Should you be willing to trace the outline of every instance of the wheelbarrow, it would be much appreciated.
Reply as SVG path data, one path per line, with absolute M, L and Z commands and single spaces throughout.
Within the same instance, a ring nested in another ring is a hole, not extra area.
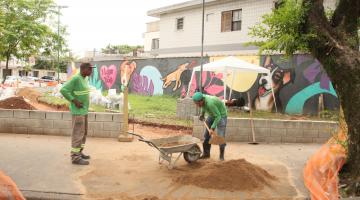
M 189 135 L 175 136 L 164 138 L 154 139 L 148 140 L 140 135 L 133 133 L 128 132 L 130 134 L 139 137 L 139 141 L 146 143 L 150 146 L 156 149 L 160 152 L 159 157 L 159 164 L 163 164 L 163 160 L 168 162 L 168 169 L 172 169 L 181 156 L 182 155 L 187 163 L 191 164 L 195 162 L 199 159 L 202 152 L 199 146 L 196 144 L 200 142 L 200 139 L 193 137 Z M 179 155 L 173 157 L 173 154 L 178 154 Z

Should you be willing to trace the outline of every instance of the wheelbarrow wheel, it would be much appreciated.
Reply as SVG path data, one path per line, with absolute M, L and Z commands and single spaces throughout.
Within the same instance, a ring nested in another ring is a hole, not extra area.
M 190 150 L 189 148 L 189 151 L 183 153 L 184 158 L 186 162 L 191 163 L 195 162 L 200 158 L 201 150 L 199 146 L 198 145 L 194 145 Z

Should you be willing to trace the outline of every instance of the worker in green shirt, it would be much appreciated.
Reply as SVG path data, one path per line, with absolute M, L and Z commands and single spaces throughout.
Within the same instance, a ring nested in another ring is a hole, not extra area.
M 89 106 L 89 93 L 88 78 L 92 73 L 93 66 L 89 63 L 82 63 L 80 66 L 80 73 L 75 75 L 62 87 L 60 91 L 64 98 L 70 102 L 69 108 L 72 115 L 72 126 L 73 130 L 72 133 L 71 160 L 73 164 L 83 165 L 87 165 L 90 163 L 86 160 L 91 157 L 82 153 L 85 146 L 88 124 L 88 120 L 87 118 Z
M 203 94 L 200 92 L 196 92 L 192 98 L 194 102 L 197 106 L 201 108 L 201 113 L 199 117 L 200 120 L 203 121 L 205 120 L 205 113 L 209 115 L 206 120 L 206 124 L 210 127 L 210 131 L 212 132 L 216 130 L 219 136 L 225 137 L 225 134 L 227 122 L 227 110 L 225 104 L 217 97 Z M 203 149 L 203 153 L 200 159 L 206 159 L 210 158 L 210 153 L 211 145 L 209 142 L 212 133 L 210 133 L 206 128 L 204 136 Z M 220 156 L 219 158 L 222 162 L 224 159 L 224 153 L 226 144 L 221 144 L 223 145 L 219 145 L 220 149 Z

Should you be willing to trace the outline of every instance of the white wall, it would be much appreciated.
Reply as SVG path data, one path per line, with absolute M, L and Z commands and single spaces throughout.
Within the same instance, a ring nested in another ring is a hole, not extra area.
M 210 6 L 205 8 L 205 18 L 207 14 L 213 13 L 209 21 L 205 21 L 205 38 L 204 45 L 211 45 L 241 43 L 249 41 L 251 39 L 248 35 L 248 28 L 261 20 L 261 16 L 272 11 L 271 10 L 273 5 L 273 0 L 239 0 L 219 5 Z M 173 48 L 193 46 L 197 46 L 201 45 L 201 28 L 202 12 L 201 8 L 197 8 L 197 9 L 162 15 L 160 19 L 160 48 Z M 238 9 L 242 9 L 242 31 L 225 32 L 221 32 L 221 12 L 231 10 L 235 10 Z M 176 18 L 179 18 L 184 16 L 184 29 L 181 31 L 177 31 L 175 27 L 176 23 Z
M 160 38 L 160 32 L 146 32 L 148 33 L 144 33 L 144 51 L 151 51 L 152 43 L 152 39 L 156 38 Z

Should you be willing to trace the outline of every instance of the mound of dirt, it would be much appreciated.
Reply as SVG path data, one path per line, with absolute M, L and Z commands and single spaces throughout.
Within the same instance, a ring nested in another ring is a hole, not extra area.
M 26 101 L 23 97 L 13 97 L 5 99 L 1 101 L 0 102 L 0 108 L 5 109 L 23 109 L 32 110 L 36 110 L 33 106 Z
M 185 173 L 181 174 L 173 179 L 173 183 L 179 183 L 185 185 L 194 185 L 203 188 L 208 189 L 212 189 L 230 191 L 247 191 L 260 190 L 266 186 L 271 186 L 272 181 L 276 180 L 276 178 L 260 167 L 252 164 L 243 159 L 238 160 L 232 160 L 224 162 L 215 163 L 211 163 L 204 165 L 199 168 L 194 169 L 190 170 Z

